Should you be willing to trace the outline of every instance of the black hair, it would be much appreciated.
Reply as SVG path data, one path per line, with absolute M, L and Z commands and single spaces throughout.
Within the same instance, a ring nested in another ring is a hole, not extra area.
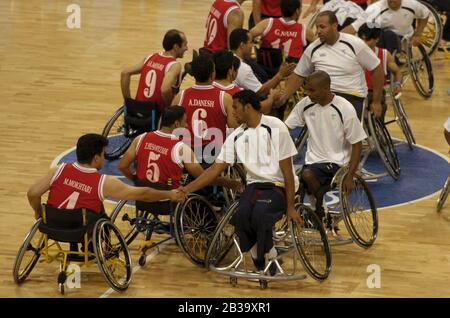
M 249 31 L 245 29 L 240 28 L 236 28 L 231 32 L 229 41 L 230 43 L 230 50 L 234 50 L 238 49 L 241 43 L 246 43 L 250 40 L 248 35 Z
M 297 9 L 301 8 L 301 4 L 300 0 L 282 0 L 281 3 L 281 9 L 283 17 L 290 17 L 294 15 Z
M 336 16 L 334 12 L 329 10 L 327 10 L 319 13 L 316 18 L 317 20 L 317 17 L 326 16 L 327 16 L 330 24 L 338 24 L 338 21 Z
M 163 112 L 161 118 L 161 126 L 164 127 L 169 127 L 173 125 L 176 121 L 181 121 L 185 113 L 185 109 L 183 107 L 179 106 L 170 106 L 172 107 L 167 107 Z
M 202 54 L 192 60 L 192 73 L 194 77 L 197 82 L 206 82 L 212 75 L 214 71 L 214 63 L 212 59 L 211 55 Z
M 366 40 L 379 39 L 381 36 L 381 28 L 375 28 L 377 27 L 371 28 L 365 23 L 359 28 L 358 32 L 358 36 Z
M 238 101 L 244 105 L 249 104 L 257 111 L 260 111 L 261 107 L 260 100 L 259 96 L 254 92 L 250 90 L 246 89 L 243 90 L 238 92 L 234 94 L 233 99 L 237 99 Z
M 77 161 L 82 164 L 90 164 L 95 156 L 96 155 L 101 155 L 103 150 L 108 144 L 108 139 L 102 135 L 96 134 L 85 134 L 78 139 L 76 147 L 76 151 Z
M 234 56 L 232 52 L 227 50 L 220 50 L 222 51 L 215 52 L 213 55 L 214 62 L 215 66 L 216 75 L 216 79 L 220 80 L 228 78 L 227 77 L 228 72 L 233 66 L 233 58 Z
M 169 51 L 173 49 L 174 45 L 176 44 L 180 47 L 182 46 L 183 40 L 182 36 L 181 35 L 181 31 L 174 29 L 170 29 L 172 30 L 167 31 L 163 39 L 163 47 L 165 51 Z
M 306 78 L 306 82 L 308 82 L 312 80 L 317 81 L 322 87 L 323 88 L 330 88 L 331 80 L 329 75 L 327 72 L 320 70 L 316 70 L 318 71 L 315 71 Z

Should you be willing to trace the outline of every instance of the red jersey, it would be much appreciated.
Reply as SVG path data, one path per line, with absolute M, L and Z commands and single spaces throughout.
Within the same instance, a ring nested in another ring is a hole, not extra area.
M 275 17 L 280 17 L 282 16 L 281 5 L 281 0 L 262 0 L 261 3 L 261 14 L 266 16 Z
M 367 2 L 367 0 L 353 0 L 351 1 L 359 5 L 364 4 L 368 3 Z
M 105 175 L 100 174 L 95 168 L 86 168 L 81 166 L 77 163 L 65 163 L 58 168 L 50 183 L 50 190 L 47 203 L 49 206 L 60 209 L 76 209 L 85 208 L 100 214 L 103 210 L 103 184 L 105 179 Z
M 303 52 L 304 47 L 307 45 L 306 40 L 306 28 L 304 28 L 302 24 L 292 21 L 287 22 L 282 18 L 268 18 L 268 24 L 262 35 L 262 40 L 261 47 L 266 48 L 283 49 L 284 53 L 286 57 L 300 58 Z
M 225 92 L 212 85 L 203 85 L 203 86 L 195 85 L 181 92 L 180 105 L 185 109 L 186 115 L 186 127 L 191 135 L 195 139 L 193 145 L 190 138 L 183 139 L 194 147 L 205 145 L 215 142 L 222 145 L 226 137 L 227 116 L 224 104 L 224 96 Z M 219 130 L 222 135 L 219 137 Z
M 213 84 L 212 85 L 217 88 L 218 88 L 226 93 L 227 93 L 232 96 L 234 96 L 234 94 L 244 89 L 241 88 L 241 87 L 233 83 L 230 84 L 226 86 L 224 86 L 221 84 L 217 82 L 213 82 Z
M 170 184 L 169 179 L 171 180 L 171 184 L 174 189 L 178 188 L 183 174 L 183 165 L 179 156 L 179 151 L 182 144 L 175 135 L 167 134 L 160 131 L 155 131 L 144 134 L 141 136 L 136 148 L 136 159 L 137 163 L 136 168 L 136 174 L 138 179 L 142 181 L 149 181 L 155 183 Z
M 165 56 L 160 53 L 156 53 L 147 57 L 142 68 L 138 87 L 136 96 L 136 100 L 144 102 L 154 102 L 158 105 L 158 109 L 161 113 L 165 107 L 161 92 L 161 88 L 165 74 L 166 74 L 172 65 L 176 63 L 176 59 L 170 56 Z M 179 78 L 175 87 L 173 87 L 175 93 L 177 92 L 180 82 Z
M 239 9 L 240 7 L 239 3 L 234 0 L 216 0 L 213 4 L 208 15 L 206 25 L 207 31 L 206 36 L 204 42 L 204 48 L 212 52 L 216 52 L 228 48 L 227 41 L 227 19 L 230 12 L 236 9 Z
M 384 71 L 385 77 L 384 81 L 384 85 L 388 84 L 387 83 L 387 73 L 388 75 L 387 68 L 387 50 L 385 49 L 376 47 L 377 52 L 376 53 L 379 59 Z M 365 75 L 367 86 L 369 90 L 373 90 L 372 75 L 369 70 L 365 70 Z

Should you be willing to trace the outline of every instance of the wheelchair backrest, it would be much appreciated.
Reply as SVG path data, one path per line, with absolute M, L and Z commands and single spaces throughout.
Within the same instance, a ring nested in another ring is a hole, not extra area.
M 157 123 L 159 118 L 158 105 L 153 102 L 143 102 L 128 98 L 125 101 L 125 123 L 130 128 L 139 132 L 140 133 L 151 131 L 157 130 Z

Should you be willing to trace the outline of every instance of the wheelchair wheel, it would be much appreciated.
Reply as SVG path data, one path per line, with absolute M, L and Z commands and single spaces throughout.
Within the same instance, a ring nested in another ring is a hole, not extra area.
M 405 137 L 409 147 L 412 151 L 414 149 L 413 146 L 416 143 L 414 135 L 410 126 L 404 109 L 403 104 L 400 98 L 395 99 L 395 96 L 392 96 L 392 100 L 396 117 L 396 120 L 400 127 Z
M 291 221 L 290 226 L 296 249 L 305 270 L 311 277 L 319 281 L 323 281 L 329 276 L 331 269 L 331 251 L 326 233 L 322 223 L 313 211 L 308 207 L 302 204 L 296 204 L 296 210 L 301 216 L 303 223 L 302 227 L 298 226 L 295 222 Z
M 119 158 L 128 148 L 132 142 L 131 138 L 127 137 L 126 134 L 124 120 L 124 106 L 120 106 L 109 120 L 105 126 L 102 133 L 104 137 L 108 138 L 109 142 L 107 147 L 105 149 L 105 155 L 104 155 L 107 160 L 114 160 Z
M 217 216 L 209 202 L 204 198 L 198 195 L 194 195 L 190 197 L 182 204 L 177 205 L 174 215 L 175 238 L 184 255 L 194 264 L 199 266 L 203 266 L 205 261 L 206 252 L 218 222 Z
M 136 226 L 136 208 L 133 202 L 125 200 L 120 200 L 111 213 L 111 221 L 119 230 L 123 236 L 128 246 L 132 243 L 139 233 Z
M 449 176 L 446 181 L 442 190 L 439 196 L 437 203 L 437 211 L 438 213 L 441 212 L 443 206 L 447 198 L 450 191 L 450 176 Z
M 371 136 L 376 148 L 379 155 L 382 160 L 385 167 L 390 176 L 395 180 L 399 179 L 400 171 L 400 165 L 397 153 L 392 141 L 391 137 L 385 125 L 375 118 L 373 114 L 369 113 L 368 116 L 368 126 Z
M 441 19 L 439 14 L 433 6 L 425 1 L 419 1 L 428 8 L 431 13 L 429 17 L 428 22 L 424 29 L 422 38 L 422 42 L 428 55 L 431 56 L 437 49 L 442 38 L 443 31 L 443 27 Z
M 222 263 L 228 259 L 227 255 L 231 257 L 231 262 L 236 258 L 229 255 L 234 243 L 233 240 L 235 231 L 234 226 L 229 223 L 231 219 L 237 211 L 238 202 L 234 202 L 230 207 L 227 212 L 225 216 L 221 219 L 215 231 L 212 239 L 207 250 L 205 261 L 205 266 L 209 269 L 210 265 L 218 266 L 220 264 L 226 266 L 230 264 L 224 264 Z M 233 255 L 236 253 L 232 253 Z
M 225 175 L 229 177 L 234 180 L 240 181 L 242 186 L 240 190 L 238 191 L 234 191 L 227 188 L 224 188 L 224 195 L 227 206 L 229 206 L 238 199 L 244 190 L 246 185 L 246 175 L 244 170 L 242 166 L 238 164 L 234 164 L 236 165 L 230 166 L 228 167 Z
M 113 290 L 120 292 L 126 290 L 131 282 L 132 272 L 131 257 L 128 248 L 124 239 L 117 227 L 110 221 L 106 219 L 100 219 L 94 227 L 93 238 L 94 251 L 97 258 L 97 264 L 102 274 Z
M 17 255 L 13 269 L 13 276 L 15 283 L 19 284 L 23 282 L 29 275 L 33 269 L 40 257 L 42 249 L 44 248 L 44 235 L 39 231 L 39 227 L 43 219 L 36 220 L 27 236 L 26 236 L 24 241 Z
M 429 98 L 432 94 L 434 89 L 434 79 L 432 67 L 431 62 L 427 53 L 422 44 L 416 47 L 412 47 L 408 46 L 407 52 L 408 56 L 408 66 L 410 74 L 412 78 L 413 83 L 418 93 L 425 98 Z
M 355 243 L 364 248 L 368 248 L 372 246 L 377 237 L 378 229 L 378 216 L 376 206 L 371 192 L 366 182 L 359 176 L 355 175 L 353 179 L 354 189 L 349 195 L 345 195 L 342 190 L 339 191 L 341 207 L 341 211 L 343 211 L 343 217 L 347 230 Z M 340 179 L 339 189 L 341 189 L 346 174 Z

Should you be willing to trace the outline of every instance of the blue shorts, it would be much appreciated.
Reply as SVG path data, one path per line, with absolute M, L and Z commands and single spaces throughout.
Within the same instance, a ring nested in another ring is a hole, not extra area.
M 322 186 L 326 186 L 330 185 L 331 182 L 336 173 L 340 168 L 340 166 L 334 163 L 314 163 L 316 164 L 304 165 L 302 171 L 303 173 L 303 170 L 307 169 L 313 172 L 318 180 Z

